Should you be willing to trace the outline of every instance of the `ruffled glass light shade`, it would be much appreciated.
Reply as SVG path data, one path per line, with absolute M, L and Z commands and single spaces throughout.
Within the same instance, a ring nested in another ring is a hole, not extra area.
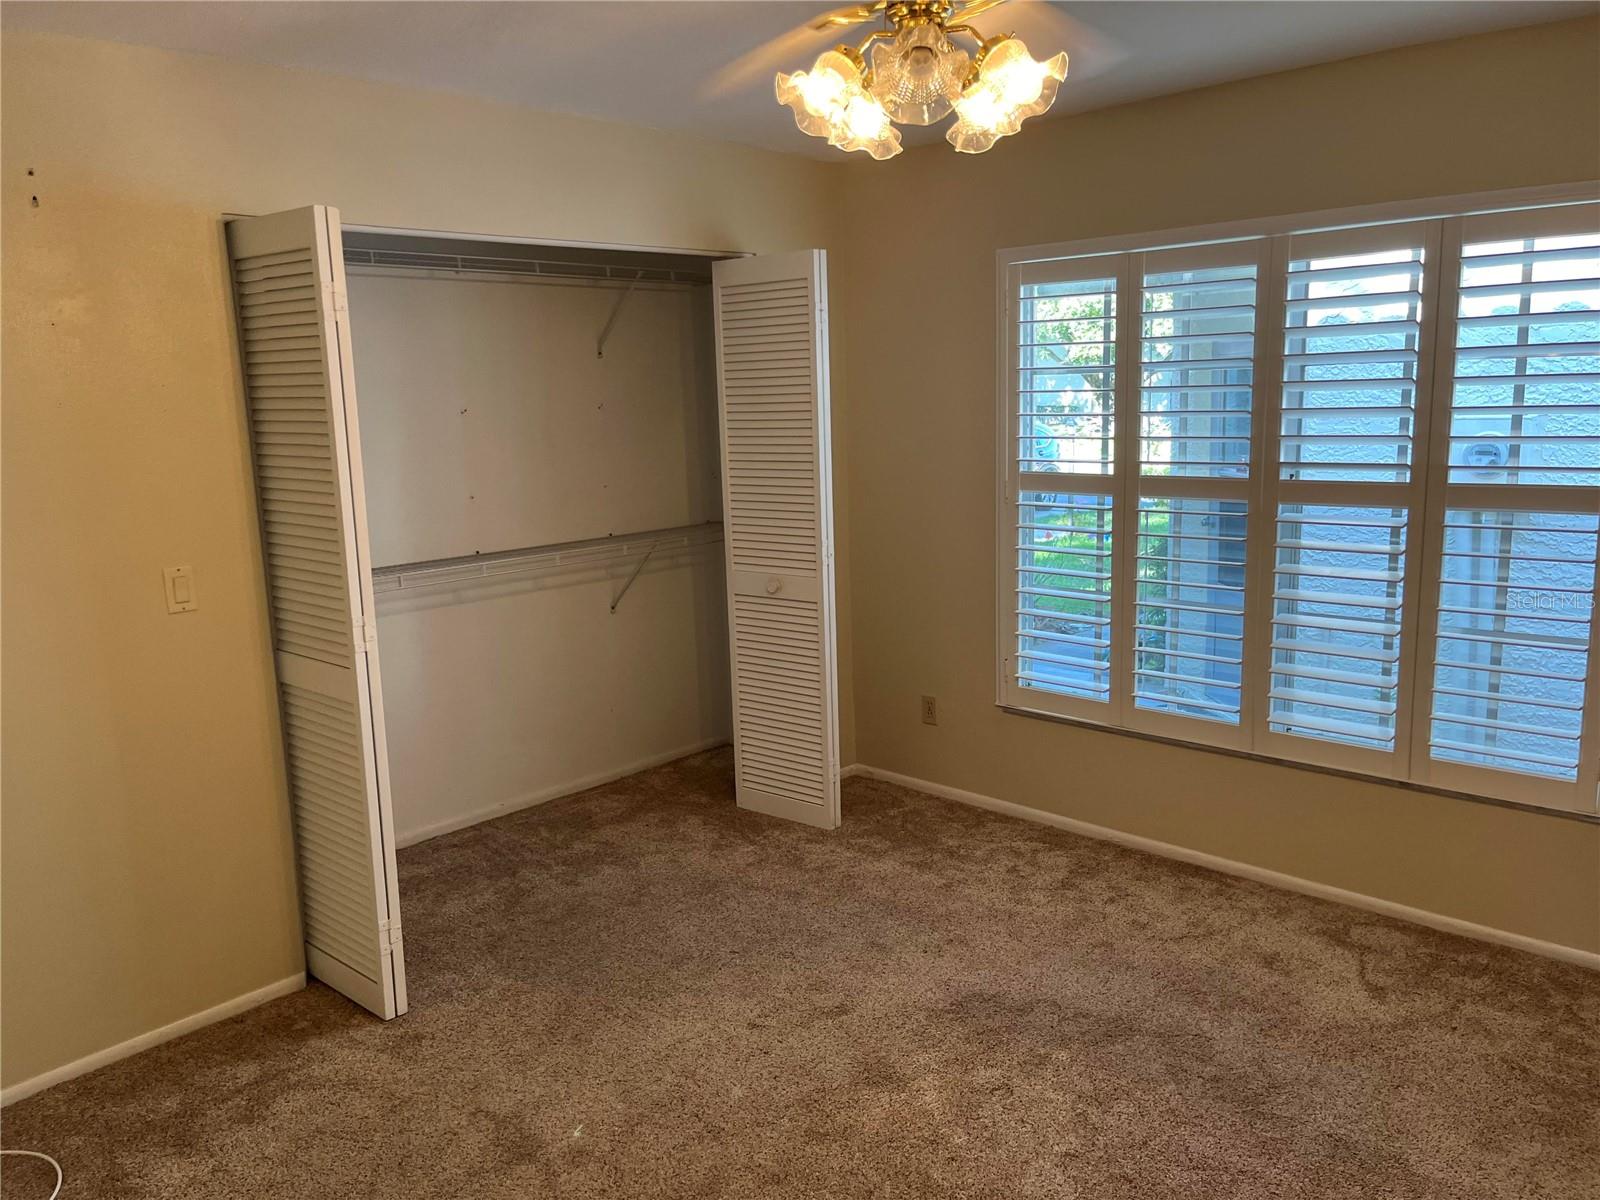
M 864 151 L 876 159 L 885 159 L 901 152 L 900 136 L 879 101 L 866 90 L 858 63 L 840 50 L 829 50 L 818 57 L 810 73 L 778 74 L 774 86 L 779 102 L 793 109 L 797 126 L 809 135 L 827 138 L 829 144 L 847 151 Z
M 828 50 L 818 57 L 811 71 L 776 75 L 775 88 L 777 101 L 793 109 L 797 126 L 808 135 L 829 138 L 853 94 L 864 93 L 859 67 L 839 50 Z
M 864 151 L 877 160 L 887 159 L 901 153 L 902 149 L 900 132 L 892 125 L 889 116 L 877 99 L 863 91 L 849 100 L 829 139 L 830 144 L 846 151 Z
M 1010 37 L 993 46 L 983 60 L 978 77 L 953 104 L 959 120 L 947 131 L 947 139 L 958 152 L 980 153 L 990 148 L 998 138 L 1016 133 L 1025 119 L 1046 112 L 1054 100 L 1060 83 L 1067 74 L 1067 55 L 1062 52 L 1043 62 L 1033 59 L 1022 42 Z
M 926 23 L 902 29 L 889 44 L 879 43 L 872 51 L 872 93 L 882 104 L 892 120 L 902 124 L 929 125 L 947 116 L 958 96 L 970 61 L 967 53 L 953 46 L 936 24 Z

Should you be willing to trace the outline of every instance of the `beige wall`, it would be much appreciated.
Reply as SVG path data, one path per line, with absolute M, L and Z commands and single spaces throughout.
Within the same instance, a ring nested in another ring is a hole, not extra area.
M 955 155 L 944 145 L 848 168 L 850 205 L 864 217 L 835 257 L 835 352 L 851 371 L 851 403 L 844 415 L 850 467 L 856 733 L 862 762 L 1563 945 L 1600 950 L 1600 826 L 1177 748 L 1002 713 L 994 706 L 995 252 L 999 248 L 1376 202 L 1600 178 L 1600 25 L 1588 19 L 1401 50 L 1038 124 L 978 159 Z M 939 727 L 919 723 L 918 695 L 939 697 Z
M 3 42 L 4 536 L 3 1082 L 13 1084 L 293 974 L 301 962 L 257 537 L 218 216 L 327 202 L 355 223 L 696 248 L 775 250 L 828 244 L 829 187 L 840 171 L 801 159 L 436 94 L 91 41 L 8 33 Z M 162 566 L 193 565 L 200 609 L 168 617 L 162 599 Z

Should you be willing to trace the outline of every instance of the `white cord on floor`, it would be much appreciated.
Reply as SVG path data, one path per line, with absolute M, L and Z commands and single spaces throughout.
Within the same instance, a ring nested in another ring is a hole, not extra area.
M 49 1155 L 42 1152 L 27 1150 L 4 1149 L 0 1151 L 0 1155 L 8 1155 L 23 1156 L 41 1159 L 49 1163 L 55 1169 L 56 1175 L 55 1188 L 45 1200 L 55 1200 L 61 1190 L 64 1180 L 63 1170 L 59 1162 Z

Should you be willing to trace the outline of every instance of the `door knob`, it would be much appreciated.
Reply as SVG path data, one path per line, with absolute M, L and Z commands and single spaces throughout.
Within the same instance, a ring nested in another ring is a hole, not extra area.
M 773 596 L 782 590 L 782 582 L 780 578 L 776 576 L 771 576 L 766 583 L 766 593 Z

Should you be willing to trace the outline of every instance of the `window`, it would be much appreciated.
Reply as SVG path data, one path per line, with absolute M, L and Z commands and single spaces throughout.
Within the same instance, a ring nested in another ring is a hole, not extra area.
M 1596 653 L 1596 571 L 1600 548 L 1600 204 L 1573 204 L 1300 231 L 1287 224 L 1229 241 L 1002 258 L 1006 325 L 1000 656 L 1002 705 L 1570 811 L 1600 812 L 1600 653 Z

